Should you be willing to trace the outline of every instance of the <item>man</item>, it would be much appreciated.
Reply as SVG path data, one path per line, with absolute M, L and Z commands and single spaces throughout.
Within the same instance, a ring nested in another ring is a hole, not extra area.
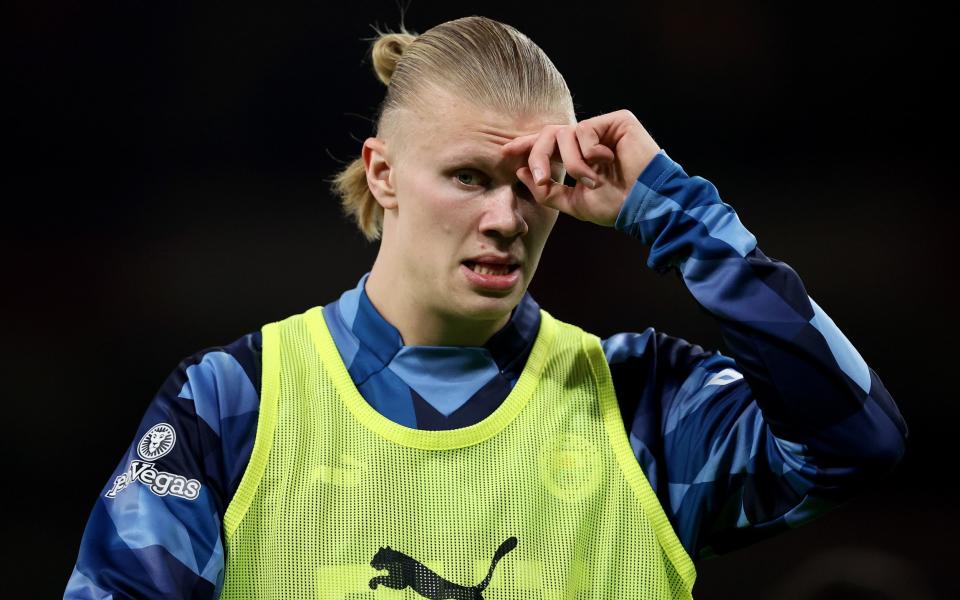
M 509 27 L 477 16 L 442 24 L 419 37 L 381 37 L 376 48 L 397 48 L 385 76 L 390 88 L 376 136 L 366 140 L 359 160 L 363 197 L 344 206 L 375 201 L 383 240 L 374 267 L 336 301 L 267 325 L 226 347 L 206 349 L 180 364 L 152 403 L 131 448 L 102 492 L 88 524 L 66 596 L 343 597 L 389 588 L 428 598 L 514 597 L 689 598 L 695 575 L 692 559 L 732 549 L 805 522 L 891 468 L 902 456 L 906 426 L 881 382 L 785 263 L 768 258 L 708 180 L 689 176 L 654 141 L 631 112 L 623 110 L 576 122 L 562 80 L 529 76 L 553 68 L 539 59 L 476 74 L 476 81 L 551 80 L 558 86 L 556 110 L 511 111 L 497 104 L 500 92 L 468 94 L 442 77 L 464 77 L 463 61 L 451 49 L 474 43 L 481 58 L 507 42 L 534 45 Z M 718 319 L 733 359 L 651 329 L 602 339 L 551 316 L 526 291 L 559 212 L 634 236 L 651 248 L 647 265 L 662 273 L 675 268 L 697 301 Z M 428 72 L 439 79 L 405 94 L 404 79 Z M 449 59 L 447 68 L 415 69 L 433 53 Z M 579 182 L 573 187 L 561 184 L 567 172 Z

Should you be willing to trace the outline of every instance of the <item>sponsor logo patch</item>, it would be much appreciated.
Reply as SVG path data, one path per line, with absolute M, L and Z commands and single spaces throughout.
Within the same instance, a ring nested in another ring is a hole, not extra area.
M 138 480 L 153 493 L 159 496 L 171 495 L 189 500 L 194 500 L 198 497 L 201 486 L 198 480 L 163 471 L 159 471 L 154 468 L 154 463 L 137 460 L 133 460 L 125 472 L 116 478 L 112 487 L 104 496 L 112 498 Z
M 139 481 L 153 493 L 161 497 L 170 495 L 189 500 L 196 500 L 202 486 L 198 480 L 156 469 L 154 460 L 168 454 L 175 444 L 176 436 L 173 427 L 166 423 L 160 423 L 150 429 L 137 444 L 137 452 L 144 460 L 132 460 L 125 471 L 116 477 L 110 490 L 105 493 L 105 497 L 114 498 L 131 484 Z
M 176 440 L 176 435 L 172 426 L 166 423 L 159 423 L 146 432 L 138 444 L 138 454 L 145 460 L 155 460 L 169 453 L 172 449 Z

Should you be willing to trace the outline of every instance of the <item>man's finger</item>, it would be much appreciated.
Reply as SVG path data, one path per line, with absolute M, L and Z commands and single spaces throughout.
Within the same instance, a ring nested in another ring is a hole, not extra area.
M 548 183 L 552 172 L 550 163 L 551 159 L 555 154 L 559 154 L 556 137 L 559 126 L 547 126 L 539 133 L 530 150 L 528 161 L 536 182 L 540 184 Z
M 571 211 L 571 199 L 575 188 L 548 180 L 545 184 L 537 185 L 534 180 L 529 166 L 522 166 L 515 173 L 530 190 L 537 204 L 555 209 L 573 215 Z
M 525 152 L 531 147 L 540 132 L 517 137 L 501 146 L 501 152 L 506 155 L 513 154 L 517 154 Z
M 573 178 L 583 181 L 588 187 L 593 188 L 599 183 L 599 174 L 589 165 L 584 160 L 578 139 L 575 133 L 575 128 L 565 127 L 557 131 L 557 140 L 564 165 Z
M 579 142 L 582 154 L 587 161 L 593 161 L 612 162 L 615 158 L 615 154 L 610 148 L 600 143 L 598 134 L 594 128 L 585 125 L 582 121 L 576 125 L 575 130 L 577 138 Z

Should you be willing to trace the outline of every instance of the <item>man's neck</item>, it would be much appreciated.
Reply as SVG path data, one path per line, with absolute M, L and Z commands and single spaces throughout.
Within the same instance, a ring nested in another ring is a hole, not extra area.
M 402 284 L 394 285 L 378 276 L 379 272 L 375 263 L 363 288 L 369 300 L 384 319 L 399 331 L 405 346 L 458 346 L 481 347 L 511 320 L 512 311 L 495 321 L 458 318 L 454 315 L 443 315 L 430 310 L 412 299 Z

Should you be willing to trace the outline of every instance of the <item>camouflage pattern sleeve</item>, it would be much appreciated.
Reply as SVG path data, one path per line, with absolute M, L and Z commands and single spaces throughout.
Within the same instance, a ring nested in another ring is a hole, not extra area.
M 148 406 L 130 445 L 93 505 L 80 545 L 77 562 L 67 584 L 64 598 L 218 598 L 223 579 L 224 553 L 221 536 L 223 515 L 244 471 L 252 449 L 259 406 L 260 356 L 260 333 L 247 334 L 228 346 L 207 348 L 182 361 L 168 377 Z
M 808 521 L 853 495 L 863 485 L 890 471 L 902 459 L 908 429 L 890 393 L 838 326 L 808 294 L 798 274 L 788 264 L 765 256 L 730 205 L 722 202 L 715 186 L 701 177 L 690 176 L 662 149 L 637 180 L 614 225 L 650 247 L 647 266 L 659 273 L 675 272 L 703 310 L 718 322 L 729 356 L 647 328 L 644 332 L 615 334 L 603 342 L 633 450 L 687 550 L 694 557 L 705 557 L 733 550 Z

